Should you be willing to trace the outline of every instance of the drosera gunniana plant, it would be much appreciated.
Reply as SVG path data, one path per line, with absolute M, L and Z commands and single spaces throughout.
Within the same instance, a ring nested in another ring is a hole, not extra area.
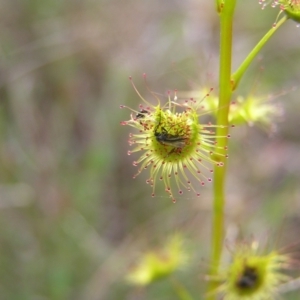
M 230 300 L 264 300 L 277 298 L 292 280 L 286 273 L 293 261 L 289 253 L 275 249 L 261 249 L 257 241 L 237 243 L 231 253 L 231 259 L 225 266 L 222 261 L 226 228 L 225 222 L 227 162 L 228 139 L 232 121 L 237 125 L 246 125 L 260 124 L 267 126 L 271 125 L 281 117 L 281 108 L 270 102 L 266 102 L 266 97 L 247 96 L 236 93 L 233 100 L 233 93 L 237 90 L 244 75 L 250 65 L 273 35 L 290 19 L 299 23 L 300 7 L 300 0 L 279 0 L 275 1 L 259 0 L 262 9 L 269 5 L 280 11 L 274 24 L 268 24 L 267 32 L 252 49 L 237 69 L 233 72 L 231 64 L 232 60 L 233 23 L 237 0 L 215 0 L 215 8 L 220 20 L 220 48 L 218 96 L 211 96 L 212 91 L 205 92 L 200 101 L 190 98 L 183 100 L 178 100 L 176 91 L 174 98 L 168 93 L 167 101 L 163 101 L 148 88 L 155 100 L 154 104 L 142 97 L 130 78 L 133 87 L 143 103 L 137 109 L 133 109 L 129 120 L 120 123 L 132 127 L 134 132 L 130 134 L 129 143 L 133 148 L 128 152 L 129 156 L 134 153 L 141 155 L 133 164 L 139 167 L 135 177 L 148 168 L 150 175 L 147 181 L 152 187 L 154 194 L 157 182 L 162 181 L 166 191 L 175 203 L 177 191 L 181 195 L 184 189 L 194 191 L 199 197 L 198 186 L 203 186 L 206 181 L 212 181 L 211 177 L 207 175 L 207 171 L 213 175 L 213 183 L 212 220 L 210 260 L 208 274 L 209 282 L 206 293 L 195 299 L 215 300 L 219 299 Z M 216 111 L 215 117 L 216 123 L 201 123 L 201 117 L 203 113 L 204 102 L 208 102 L 208 110 Z M 157 278 L 157 273 L 153 272 L 152 265 L 156 263 L 154 258 L 151 263 L 147 265 L 152 275 L 147 277 L 147 285 Z M 179 300 L 194 299 L 187 291 L 182 289 L 178 289 Z M 134 278 L 138 278 L 145 271 L 137 272 Z M 173 272 L 163 272 L 163 276 L 168 276 Z
M 167 102 L 163 103 L 157 95 L 150 91 L 154 98 L 157 104 L 152 104 L 141 95 L 130 78 L 133 87 L 144 104 L 140 105 L 138 110 L 131 110 L 132 112 L 129 120 L 121 122 L 122 125 L 128 125 L 134 128 L 135 132 L 130 134 L 128 143 L 135 148 L 127 152 L 130 155 L 137 152 L 142 154 L 132 165 L 140 167 L 134 178 L 144 170 L 150 169 L 150 176 L 146 183 L 151 184 L 153 191 L 151 196 L 155 196 L 155 188 L 158 181 L 162 181 L 166 191 L 174 203 L 177 200 L 174 192 L 174 184 L 179 194 L 183 194 L 183 190 L 194 191 L 197 196 L 201 196 L 193 181 L 198 181 L 200 187 L 213 180 L 206 173 L 213 173 L 212 164 L 222 168 L 224 163 L 214 160 L 214 154 L 218 153 L 219 147 L 216 142 L 216 137 L 215 129 L 219 126 L 209 123 L 200 123 L 200 117 L 205 113 L 202 109 L 202 100 L 209 97 L 212 89 L 204 95 L 202 99 L 197 100 L 192 98 L 182 101 L 178 101 L 175 90 L 175 96 L 171 100 L 171 92 L 168 92 Z M 229 135 L 219 137 L 227 139 Z M 145 73 L 143 78 L 147 79 Z

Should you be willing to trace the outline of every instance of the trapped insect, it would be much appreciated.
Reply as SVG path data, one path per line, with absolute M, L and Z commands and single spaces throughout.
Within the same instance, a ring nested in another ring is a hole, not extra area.
M 245 289 L 251 289 L 257 285 L 259 280 L 258 281 L 258 276 L 257 271 L 255 268 L 247 266 L 245 266 L 245 268 L 243 271 L 243 272 L 240 277 L 236 283 L 236 285 L 238 288 Z
M 169 133 L 172 128 L 171 126 L 168 132 L 164 127 L 160 126 L 161 122 L 161 119 L 154 130 L 154 134 L 157 142 L 161 143 L 160 144 L 173 147 L 173 149 L 167 154 L 169 155 L 175 151 L 180 153 L 182 149 L 186 146 L 187 142 L 190 139 L 186 136 L 184 135 Z M 161 129 L 159 132 L 159 128 Z
M 175 148 L 183 148 L 186 144 L 186 140 L 187 142 L 188 138 L 184 136 L 170 134 L 166 129 L 162 127 L 162 131 L 161 132 L 155 131 L 155 134 L 154 132 L 157 141 L 162 144 L 165 145 L 171 146 Z

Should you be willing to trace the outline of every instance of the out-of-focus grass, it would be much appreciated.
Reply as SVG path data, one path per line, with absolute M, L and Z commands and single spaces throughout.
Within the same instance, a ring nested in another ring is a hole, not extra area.
M 127 156 L 127 137 L 130 129 L 119 126 L 119 122 L 128 118 L 130 112 L 118 109 L 121 103 L 137 108 L 140 101 L 126 78 L 131 74 L 143 95 L 146 88 L 140 77 L 143 72 L 148 72 L 151 89 L 162 94 L 169 89 L 186 89 L 193 86 L 192 82 L 206 83 L 209 72 L 217 79 L 218 40 L 217 17 L 208 1 L 167 2 L 155 1 L 12 1 L 1 1 L 0 23 L 1 29 L 0 56 L 0 299 L 24 300 L 61 299 L 175 299 L 168 281 L 163 281 L 146 291 L 131 288 L 124 281 L 124 276 L 141 251 L 164 241 L 166 235 L 180 230 L 187 237 L 195 254 L 189 267 L 180 279 L 197 299 L 201 299 L 199 285 L 206 268 L 199 260 L 208 256 L 211 194 L 210 188 L 204 189 L 202 199 L 187 193 L 175 206 L 161 193 L 155 198 L 150 198 L 151 190 L 144 182 L 147 176 L 143 174 L 133 181 L 132 176 L 136 171 L 132 165 L 132 157 Z M 232 135 L 228 187 L 228 228 L 241 227 L 245 233 L 255 234 L 273 227 L 281 227 L 283 214 L 294 230 L 299 216 L 299 125 L 297 113 L 297 93 L 289 93 L 282 100 L 287 109 L 286 121 L 272 140 L 258 129 L 236 129 Z M 299 46 L 295 41 L 299 33 L 290 23 L 264 50 L 266 71 L 261 81 L 268 83 L 261 90 L 272 93 L 298 84 Z M 263 17 L 254 23 L 251 17 L 237 17 L 234 64 L 238 65 L 252 45 L 272 23 L 274 16 L 269 12 L 263 13 L 251 2 L 247 10 Z M 287 243 L 294 239 L 296 230 L 284 236 Z M 255 67 L 250 72 L 250 81 L 257 75 Z M 252 86 L 244 84 L 240 89 L 249 90 Z M 177 67 L 187 75 L 183 76 L 176 72 Z

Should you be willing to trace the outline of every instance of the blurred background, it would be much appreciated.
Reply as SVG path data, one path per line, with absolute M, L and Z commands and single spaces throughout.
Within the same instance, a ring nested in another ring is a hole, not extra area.
M 169 281 L 164 279 L 147 288 L 136 288 L 126 283 L 125 276 L 144 251 L 164 244 L 167 236 L 178 232 L 184 236 L 191 263 L 176 276 L 189 290 L 195 299 L 204 299 L 205 283 L 203 279 L 209 260 L 212 192 L 210 184 L 201 189 L 201 198 L 186 192 L 174 205 L 159 186 L 155 198 L 151 198 L 151 188 L 144 183 L 148 174 L 143 174 L 133 180 L 136 169 L 131 163 L 136 157 L 127 155 L 129 127 L 120 126 L 120 121 L 129 120 L 130 110 L 118 109 L 121 104 L 137 109 L 141 101 L 127 79 L 131 75 L 141 94 L 150 101 L 154 100 L 147 91 L 141 74 L 147 73 L 149 88 L 165 97 L 167 90 L 194 90 L 204 85 L 213 87 L 217 93 L 219 24 L 213 1 L 201 0 L 174 1 L 146 0 L 84 0 L 47 1 L 35 0 L 0 0 L 0 56 L 0 300 L 57 300 L 178 299 Z M 277 125 L 277 132 L 255 126 L 234 128 L 230 143 L 227 188 L 227 236 L 229 240 L 238 237 L 261 237 L 280 248 L 299 241 L 300 219 L 300 138 L 299 103 L 300 57 L 299 51 L 300 29 L 290 20 L 274 36 L 248 71 L 236 94 L 272 96 L 274 102 L 283 105 L 285 116 Z M 237 68 L 249 51 L 274 23 L 278 11 L 270 8 L 262 10 L 256 1 L 238 1 L 235 25 L 233 69 Z M 288 295 L 284 299 L 300 299 L 295 292 Z

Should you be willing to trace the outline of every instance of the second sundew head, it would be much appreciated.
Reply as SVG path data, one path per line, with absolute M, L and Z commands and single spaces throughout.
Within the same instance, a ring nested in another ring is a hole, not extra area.
M 259 3 L 262 7 L 262 9 L 269 5 L 274 8 L 277 7 L 280 9 L 279 16 L 278 14 L 277 19 L 282 12 L 284 12 L 288 18 L 298 23 L 300 23 L 300 0 L 259 0 Z M 275 22 L 273 26 L 276 26 L 276 22 Z
M 281 10 L 283 10 L 288 17 L 298 23 L 300 23 L 300 0 L 279 0 L 278 2 L 280 6 Z
M 212 180 L 207 174 L 212 172 L 212 165 L 222 166 L 222 163 L 215 161 L 213 154 L 217 153 L 219 148 L 215 141 L 216 136 L 214 129 L 218 126 L 210 124 L 201 124 L 199 119 L 203 112 L 199 101 L 191 99 L 181 102 L 174 100 L 169 96 L 168 101 L 163 105 L 159 99 L 157 105 L 153 105 L 141 97 L 147 106 L 140 106 L 140 110 L 131 115 L 131 119 L 127 121 L 122 122 L 123 125 L 128 125 L 135 128 L 135 133 L 130 134 L 129 143 L 134 148 L 127 153 L 141 152 L 141 156 L 132 164 L 139 167 L 138 171 L 134 178 L 144 170 L 148 169 L 150 174 L 147 183 L 151 185 L 153 190 L 152 196 L 155 196 L 155 190 L 156 186 L 160 181 L 164 184 L 165 190 L 175 203 L 177 193 L 182 195 L 184 190 L 194 191 L 197 196 L 200 196 L 199 187 Z M 208 93 L 205 97 L 209 97 Z

